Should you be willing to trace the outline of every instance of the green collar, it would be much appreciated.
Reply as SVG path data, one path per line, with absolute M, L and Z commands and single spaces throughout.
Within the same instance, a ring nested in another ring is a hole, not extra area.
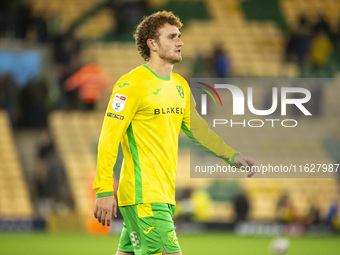
M 145 64 L 142 65 L 147 68 L 150 72 L 158 78 L 165 81 L 170 81 L 171 80 L 171 76 L 167 77 L 162 77 L 158 75 Z

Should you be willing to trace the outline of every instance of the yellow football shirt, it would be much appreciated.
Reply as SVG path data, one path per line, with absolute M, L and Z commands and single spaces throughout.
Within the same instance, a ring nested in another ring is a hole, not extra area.
M 93 188 L 97 193 L 97 197 L 113 195 L 113 169 L 117 158 L 119 142 L 121 144 L 124 157 L 118 191 L 118 206 L 136 205 L 134 204 L 162 202 L 175 205 L 175 183 L 177 170 L 178 138 L 181 129 L 190 137 L 193 142 L 208 152 L 221 158 L 228 163 L 232 163 L 233 156 L 239 154 L 230 147 L 224 143 L 222 139 L 209 129 L 207 123 L 198 114 L 195 109 L 190 115 L 190 107 L 195 108 L 188 83 L 178 74 L 172 73 L 170 77 L 164 78 L 157 75 L 147 65 L 142 65 L 121 77 L 115 85 L 106 111 L 98 146 L 97 170 Z

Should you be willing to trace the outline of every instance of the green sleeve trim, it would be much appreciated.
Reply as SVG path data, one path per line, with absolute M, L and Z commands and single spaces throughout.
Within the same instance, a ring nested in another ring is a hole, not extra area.
M 142 66 L 146 67 L 153 75 L 162 80 L 166 81 L 170 81 L 171 80 L 171 76 L 167 77 L 162 77 L 158 75 L 146 65 L 144 63 Z
M 235 161 L 234 163 L 234 159 L 237 155 L 241 155 L 239 154 L 241 153 L 237 152 L 235 153 L 234 153 L 231 159 L 230 164 L 232 166 L 236 166 Z
M 134 165 L 135 183 L 135 204 L 139 204 L 143 203 L 143 195 L 142 178 L 141 169 L 139 160 L 139 156 L 136 142 L 134 136 L 133 127 L 132 129 L 132 124 L 131 122 L 127 130 L 128 141 Z
M 113 196 L 114 194 L 113 190 L 112 192 L 110 192 L 100 193 L 96 194 L 96 198 L 106 197 L 109 196 Z
M 181 127 L 184 133 L 189 137 L 191 141 L 193 141 L 195 145 L 196 145 L 202 149 L 210 154 L 210 155 L 215 156 L 223 160 L 232 166 L 234 166 L 233 157 L 236 156 L 237 153 L 234 154 L 231 161 L 230 160 L 229 158 L 222 156 L 217 155 L 216 153 L 212 151 L 208 148 L 204 146 L 194 137 L 192 133 L 185 124 L 186 123 L 182 122 L 182 126 Z

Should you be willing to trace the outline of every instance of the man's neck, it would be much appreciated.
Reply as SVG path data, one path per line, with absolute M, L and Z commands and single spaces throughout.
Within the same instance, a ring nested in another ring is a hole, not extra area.
M 165 78 L 170 77 L 173 69 L 174 64 L 168 63 L 165 62 L 161 60 L 159 61 L 151 59 L 150 59 L 148 63 L 146 65 L 154 72 L 159 76 Z

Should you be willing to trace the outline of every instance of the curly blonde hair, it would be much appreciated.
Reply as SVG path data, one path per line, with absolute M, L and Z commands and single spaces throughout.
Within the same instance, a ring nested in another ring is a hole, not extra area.
M 176 26 L 179 30 L 183 25 L 179 18 L 171 12 L 165 11 L 160 11 L 148 16 L 144 16 L 143 20 L 140 23 L 137 27 L 134 36 L 136 45 L 139 52 L 142 58 L 147 62 L 150 57 L 150 50 L 147 44 L 147 39 L 152 39 L 157 40 L 159 36 L 159 29 L 164 26 L 165 23 Z

